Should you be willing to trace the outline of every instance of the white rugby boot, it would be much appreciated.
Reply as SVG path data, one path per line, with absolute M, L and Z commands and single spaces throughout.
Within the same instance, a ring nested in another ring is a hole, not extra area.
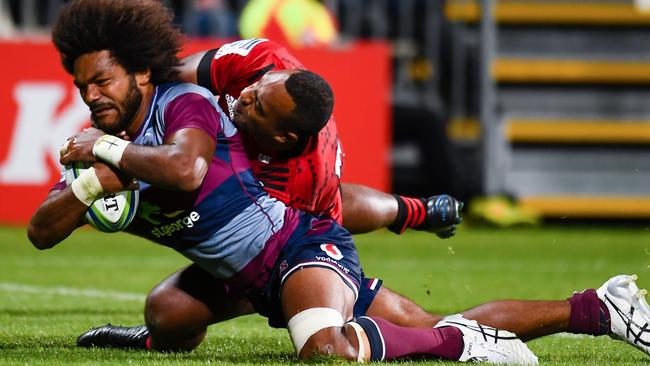
M 606 282 L 596 291 L 599 298 L 607 307 L 609 311 L 611 327 L 610 337 L 617 339 L 623 340 L 639 349 L 645 353 L 650 355 L 650 307 L 646 301 L 645 297 L 647 290 L 639 290 L 635 282 L 638 276 L 634 275 L 618 275 L 610 279 Z
M 466 319 L 460 314 L 454 314 L 446 317 L 436 324 L 435 328 L 445 327 L 450 326 L 459 329 L 463 335 L 464 347 L 459 362 L 488 363 L 506 365 L 538 365 L 538 359 L 530 350 L 514 333 L 479 324 L 475 321 Z

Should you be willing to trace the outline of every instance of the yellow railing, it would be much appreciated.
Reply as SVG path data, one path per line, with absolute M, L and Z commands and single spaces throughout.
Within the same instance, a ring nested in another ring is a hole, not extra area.
M 638 196 L 640 197 L 624 196 L 596 196 L 592 197 L 582 196 L 536 196 L 532 197 L 523 197 L 519 199 L 519 204 L 523 207 L 533 209 L 546 217 L 565 218 L 624 218 L 631 219 L 650 218 L 650 197 Z
M 597 143 L 620 144 L 650 144 L 650 121 L 604 121 L 574 120 L 555 120 L 527 119 L 512 119 L 507 121 L 506 132 L 506 139 L 514 143 Z
M 533 2 L 511 1 L 496 1 L 494 12 L 494 18 L 498 23 L 519 24 L 583 24 L 604 25 L 608 24 L 627 25 L 650 25 L 650 12 L 642 12 L 632 4 L 610 3 L 595 2 L 591 3 L 570 1 L 564 2 L 553 2 L 537 1 Z M 453 21 L 474 22 L 479 20 L 481 10 L 477 1 L 449 0 L 445 6 L 445 14 L 448 19 Z
M 629 84 L 650 83 L 650 62 L 614 61 L 565 60 L 527 59 L 507 58 L 495 59 L 491 69 L 493 78 L 499 82 L 509 82 L 513 83 L 528 82 L 551 83 L 606 83 Z

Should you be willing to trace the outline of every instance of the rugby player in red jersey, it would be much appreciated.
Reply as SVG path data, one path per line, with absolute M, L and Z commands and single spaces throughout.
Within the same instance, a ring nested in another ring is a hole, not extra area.
M 448 196 L 434 196 L 426 199 L 406 197 L 384 193 L 361 185 L 340 183 L 342 164 L 342 152 L 335 121 L 332 117 L 318 135 L 303 141 L 296 140 L 290 129 L 300 128 L 300 121 L 290 122 L 291 126 L 277 126 L 272 119 L 287 119 L 293 100 L 286 99 L 282 80 L 287 78 L 290 70 L 303 69 L 303 65 L 283 47 L 267 39 L 246 39 L 227 44 L 217 49 L 199 52 L 185 58 L 179 74 L 183 81 L 195 83 L 205 87 L 218 96 L 220 105 L 242 132 L 249 159 L 256 175 L 265 185 L 266 190 L 273 196 L 293 207 L 309 213 L 328 215 L 341 223 L 352 233 L 364 233 L 384 227 L 401 234 L 407 227 L 434 232 L 443 238 L 451 237 L 460 219 L 459 213 L 460 203 Z M 284 77 L 275 75 L 275 84 L 265 78 L 266 73 L 284 74 Z

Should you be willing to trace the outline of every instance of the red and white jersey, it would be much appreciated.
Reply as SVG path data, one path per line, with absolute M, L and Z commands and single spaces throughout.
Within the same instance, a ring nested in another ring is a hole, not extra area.
M 260 152 L 251 140 L 244 137 L 245 149 L 256 176 L 264 185 L 268 193 L 290 206 L 309 213 L 329 216 L 342 223 L 342 207 L 339 187 L 342 165 L 342 154 L 335 122 L 333 116 L 318 135 L 311 138 L 301 155 L 289 158 L 280 158 L 266 155 Z M 249 39 L 230 43 L 209 52 L 200 63 L 197 74 L 199 84 L 209 89 L 219 97 L 219 103 L 232 119 L 234 103 L 244 88 L 256 82 L 266 73 L 273 70 L 296 69 L 305 68 L 284 47 L 265 39 Z

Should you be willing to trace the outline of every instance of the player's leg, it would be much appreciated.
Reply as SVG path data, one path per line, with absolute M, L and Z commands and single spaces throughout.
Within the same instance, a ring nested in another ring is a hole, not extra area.
M 493 328 L 480 326 L 475 322 L 464 319 L 459 315 L 444 320 L 438 328 L 412 328 L 397 326 L 379 317 L 360 317 L 350 321 L 355 292 L 344 282 L 341 275 L 330 269 L 311 267 L 295 271 L 284 284 L 281 294 L 282 306 L 295 349 L 301 359 L 307 359 L 317 355 L 332 355 L 362 362 L 389 360 L 415 356 L 427 356 L 455 360 L 481 362 L 494 362 L 506 364 L 537 364 L 537 359 L 515 335 L 505 331 L 497 331 Z
M 461 313 L 465 318 L 475 320 L 479 323 L 501 329 L 507 330 L 516 334 L 525 341 L 560 332 L 569 332 L 594 335 L 605 334 L 609 329 L 608 323 L 604 320 L 605 327 L 597 326 L 601 320 L 600 314 L 605 312 L 604 304 L 591 292 L 577 293 L 569 300 L 546 301 L 510 300 L 498 300 L 479 305 Z M 418 327 L 422 328 L 433 327 L 442 319 L 442 315 L 431 314 L 409 299 L 396 293 L 383 285 L 376 294 L 362 286 L 360 290 L 360 299 L 374 296 L 369 302 L 365 315 L 382 317 L 394 324 L 407 327 Z M 364 313 L 355 309 L 355 313 Z
M 516 334 L 525 341 L 560 332 L 567 332 L 573 330 L 577 333 L 586 333 L 581 328 L 579 322 L 575 321 L 576 325 L 570 327 L 571 304 L 568 300 L 560 301 L 498 300 L 482 304 L 461 313 L 468 319 L 475 320 L 482 324 L 509 331 Z M 398 294 L 383 285 L 375 296 L 366 311 L 366 315 L 381 317 L 394 324 L 406 327 L 426 328 L 435 326 L 444 316 L 428 313 L 418 305 L 409 299 Z M 593 303 L 588 303 L 589 297 L 577 302 L 576 308 L 573 312 L 575 319 L 586 319 L 584 309 L 589 309 Z M 362 286 L 360 293 L 367 291 Z
M 357 360 L 357 350 L 351 342 L 357 339 L 349 337 L 344 327 L 345 322 L 351 320 L 355 295 L 352 289 L 346 285 L 337 273 L 329 269 L 317 267 L 301 268 L 290 276 L 284 283 L 281 290 L 281 297 L 282 311 L 285 317 L 290 335 L 299 358 L 306 359 L 318 354 L 325 355 L 337 355 L 349 360 Z
M 190 350 L 196 348 L 202 341 L 209 325 L 244 315 L 254 313 L 254 309 L 248 300 L 240 293 L 232 293 L 226 285 L 194 264 L 173 274 L 160 283 L 149 293 L 145 306 L 145 321 L 150 334 L 152 348 L 158 350 Z
M 284 247 L 277 269 L 277 282 L 273 281 L 268 284 L 269 291 L 263 290 L 266 308 L 279 310 L 288 329 L 298 355 L 302 360 L 317 355 L 335 355 L 350 360 L 388 360 L 414 356 L 425 356 L 440 357 L 453 360 L 487 360 L 509 363 L 534 363 L 536 359 L 522 342 L 507 332 L 498 333 L 495 329 L 494 334 L 508 334 L 507 338 L 494 336 L 488 341 L 473 329 L 482 329 L 474 322 L 467 326 L 448 321 L 444 326 L 419 328 L 404 327 L 393 324 L 379 316 L 362 316 L 352 319 L 358 298 L 364 297 L 359 292 L 363 274 L 355 247 L 348 233 L 330 220 L 316 219 L 305 215 L 304 220 L 312 227 L 319 227 L 318 233 L 305 232 L 304 241 L 298 239 Z M 383 296 L 394 295 L 394 299 L 399 299 L 399 295 L 386 291 Z M 373 282 L 367 287 L 371 289 L 377 288 Z M 274 303 L 279 298 L 280 304 Z
M 448 195 L 434 196 L 427 198 L 412 198 L 384 193 L 362 185 L 343 183 L 341 187 L 343 210 L 343 226 L 353 234 L 373 231 L 385 227 L 396 233 L 401 234 L 406 228 L 411 228 L 433 232 L 439 236 L 445 238 L 453 235 L 456 224 L 460 223 L 460 210 L 463 204 Z
M 405 327 L 422 328 L 431 328 L 441 320 L 443 316 L 429 313 L 423 309 L 413 301 L 399 294 L 384 286 L 382 286 L 376 294 L 366 311 L 365 315 L 370 316 L 378 316 L 396 325 Z M 359 297 L 362 298 L 368 290 L 362 286 Z
M 523 340 L 529 340 L 555 333 L 564 332 L 597 336 L 611 334 L 614 330 L 611 319 L 616 318 L 604 299 L 604 295 L 607 283 L 597 291 L 593 289 L 588 289 L 581 292 L 575 292 L 568 300 L 544 301 L 505 300 L 489 302 L 465 311 L 463 315 L 467 318 L 476 320 L 484 324 L 508 330 L 515 333 Z M 622 284 L 620 288 L 627 289 L 628 294 L 620 295 L 626 311 L 636 312 L 642 324 L 636 327 L 641 328 L 646 322 L 650 322 L 650 311 L 643 313 L 643 305 L 632 305 L 638 291 L 632 278 L 629 283 Z
M 630 343 L 647 353 L 650 345 L 650 330 L 646 331 L 644 327 L 646 323 L 650 324 L 650 308 L 646 307 L 643 290 L 639 290 L 634 283 L 634 276 L 616 276 L 597 291 L 593 289 L 577 292 L 567 300 L 542 301 L 520 300 L 495 300 L 461 312 L 465 318 L 475 320 L 482 324 L 509 331 L 526 341 L 552 334 L 565 332 L 594 335 L 613 335 Z M 394 324 L 410 327 L 432 327 L 440 321 L 441 316 L 428 313 L 412 301 L 382 286 L 375 296 L 367 310 L 367 315 L 381 317 Z M 635 330 L 627 334 L 627 323 Z M 361 293 L 365 290 L 362 286 Z
M 305 237 L 308 243 L 292 242 L 283 251 L 277 285 L 271 284 L 272 291 L 265 296 L 271 307 L 279 307 L 292 339 L 298 356 L 303 359 L 318 355 L 335 355 L 350 360 L 377 360 L 397 358 L 409 355 L 432 355 L 453 359 L 459 356 L 463 348 L 462 334 L 458 329 L 444 328 L 406 328 L 393 325 L 379 317 L 364 322 L 378 322 L 386 334 L 382 337 L 380 329 L 366 329 L 367 325 L 352 320 L 356 298 L 373 299 L 358 292 L 362 279 L 362 273 L 355 247 L 347 232 L 331 221 L 315 220 L 306 216 L 306 222 L 321 227 L 319 235 L 309 234 Z M 280 304 L 273 305 L 273 300 L 278 298 L 279 293 Z M 366 332 L 371 332 L 370 338 L 366 336 Z M 377 288 L 373 284 L 368 288 Z
M 571 308 L 569 301 L 534 301 L 512 300 L 498 300 L 479 305 L 461 313 L 465 318 L 475 320 L 482 324 L 488 325 L 493 327 L 507 330 L 516 334 L 525 341 L 556 333 L 569 331 L 569 323 Z
M 547 301 L 512 300 L 498 300 L 479 305 L 463 312 L 463 316 L 468 319 L 475 320 L 482 324 L 509 331 L 516 334 L 525 341 L 560 332 L 569 332 L 595 335 L 606 334 L 609 330 L 609 322 L 600 319 L 600 313 L 605 314 L 606 310 L 603 304 L 593 292 L 588 291 L 584 293 L 577 293 L 569 300 Z M 394 292 L 383 285 L 367 308 L 366 316 L 379 316 L 397 325 L 409 327 L 433 327 L 442 319 L 441 315 L 431 314 L 427 312 L 411 300 Z M 361 293 L 367 291 L 362 286 Z M 602 322 L 603 326 L 598 325 Z
M 343 226 L 353 234 L 369 232 L 386 227 L 393 223 L 397 217 L 398 203 L 396 199 L 391 195 L 361 185 L 346 183 L 342 183 L 341 188 L 343 211 Z
M 109 324 L 86 332 L 77 339 L 78 346 L 89 347 L 133 348 L 164 350 L 190 350 L 196 348 L 204 338 L 207 327 L 211 324 L 254 312 L 252 305 L 240 295 L 229 293 L 223 283 L 195 265 L 191 265 L 176 272 L 161 282 L 149 293 L 145 306 L 145 317 L 147 325 L 131 327 L 114 326 Z
M 554 333 L 565 332 L 598 336 L 605 335 L 625 341 L 644 352 L 650 355 L 650 309 L 645 298 L 646 291 L 638 289 L 635 282 L 636 276 L 621 275 L 610 278 L 599 289 L 587 289 L 573 294 L 569 299 L 562 301 L 528 301 L 506 300 L 487 303 L 464 312 L 464 316 L 482 323 L 514 332 L 522 339 L 528 340 Z
M 385 352 L 379 343 L 386 343 L 390 350 L 395 342 L 392 333 L 383 335 L 384 341 L 377 337 L 366 337 L 365 328 L 359 323 L 350 324 L 355 296 L 353 290 L 345 284 L 339 274 L 329 269 L 311 267 L 296 271 L 284 284 L 281 294 L 283 311 L 288 322 L 288 327 L 298 355 L 301 359 L 307 359 L 315 355 L 335 355 L 350 360 L 383 360 Z M 431 345 L 427 344 L 424 348 L 434 348 L 439 343 L 455 341 L 454 345 L 457 350 L 462 349 L 461 335 L 457 333 L 442 339 L 432 339 Z M 402 341 L 410 350 L 414 346 L 406 343 L 423 343 L 424 338 L 419 334 L 415 337 L 409 337 L 408 342 Z M 432 328 L 427 330 L 412 329 L 417 332 L 444 333 L 448 332 Z M 325 324 L 329 326 L 316 330 L 311 323 L 315 323 L 317 328 Z M 446 355 L 444 353 L 435 355 L 450 358 L 455 355 Z M 397 332 L 404 329 L 409 333 L 411 328 L 399 328 Z M 373 351 L 383 353 L 373 355 Z M 407 356 L 401 352 L 397 356 Z M 334 320 L 328 313 L 334 314 Z M 379 317 L 373 321 L 382 321 Z M 336 320 L 336 313 L 340 314 Z M 375 351 L 381 347 L 382 351 Z

